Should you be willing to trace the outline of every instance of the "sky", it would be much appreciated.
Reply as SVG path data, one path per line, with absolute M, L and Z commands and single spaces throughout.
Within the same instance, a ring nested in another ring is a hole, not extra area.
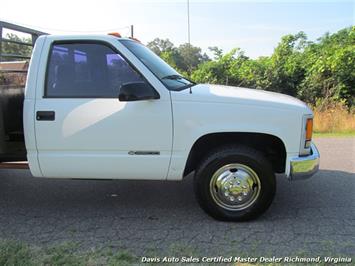
M 217 46 L 227 52 L 236 47 L 241 48 L 247 56 L 254 58 L 271 54 L 283 35 L 304 31 L 310 40 L 314 41 L 326 32 L 333 33 L 341 29 L 355 24 L 355 1 L 322 1 L 318 0 L 308 1 L 283 1 L 279 0 L 271 1 L 205 0 L 190 0 L 190 20 L 191 44 L 202 48 L 205 53 L 210 46 Z M 63 0 L 59 1 L 27 0 L 1 0 L 0 11 L 0 20 L 18 24 L 54 34 L 105 33 L 116 31 L 125 36 L 129 36 L 129 25 L 134 25 L 134 35 L 144 43 L 152 40 L 157 37 L 170 39 L 176 46 L 188 41 L 187 6 L 187 0 L 174 0 L 170 1 L 154 0 Z

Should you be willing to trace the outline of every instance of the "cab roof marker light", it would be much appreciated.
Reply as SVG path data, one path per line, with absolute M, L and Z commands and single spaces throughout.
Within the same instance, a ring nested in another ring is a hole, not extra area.
M 120 33 L 116 32 L 112 32 L 110 33 L 107 34 L 113 36 L 120 38 L 122 37 Z

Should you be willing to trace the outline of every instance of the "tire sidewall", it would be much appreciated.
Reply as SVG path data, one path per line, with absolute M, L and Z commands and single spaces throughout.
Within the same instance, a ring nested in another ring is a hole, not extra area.
M 201 168 L 196 175 L 195 182 L 195 190 L 200 204 L 209 214 L 218 219 L 238 221 L 249 220 L 255 218 L 267 209 L 271 203 L 275 194 L 276 186 L 275 177 L 270 165 L 264 158 L 255 158 L 242 152 L 231 151 L 226 153 L 225 153 L 223 157 L 217 157 L 209 161 L 203 166 Z M 210 182 L 213 175 L 217 170 L 226 165 L 234 163 L 238 163 L 243 164 L 251 168 L 257 175 L 260 181 L 261 187 L 260 194 L 254 203 L 245 209 L 236 211 L 227 210 L 217 205 L 212 196 L 210 190 Z

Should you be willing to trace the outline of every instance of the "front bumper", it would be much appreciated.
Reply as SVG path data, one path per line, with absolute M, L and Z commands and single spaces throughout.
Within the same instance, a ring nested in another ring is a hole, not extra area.
M 290 180 L 295 180 L 306 179 L 310 177 L 315 174 L 318 170 L 319 169 L 320 155 L 317 148 L 313 142 L 311 145 L 311 154 L 307 156 L 298 157 L 294 157 L 290 159 L 290 167 L 289 176 L 288 176 Z

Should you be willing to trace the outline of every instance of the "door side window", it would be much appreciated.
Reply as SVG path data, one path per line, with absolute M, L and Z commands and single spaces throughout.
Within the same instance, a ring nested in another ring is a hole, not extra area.
M 146 82 L 135 69 L 134 70 L 122 56 L 106 45 L 97 43 L 72 43 L 62 44 L 54 44 L 51 49 L 47 71 L 45 97 L 52 98 L 117 98 L 120 86 L 125 83 L 132 82 Z

